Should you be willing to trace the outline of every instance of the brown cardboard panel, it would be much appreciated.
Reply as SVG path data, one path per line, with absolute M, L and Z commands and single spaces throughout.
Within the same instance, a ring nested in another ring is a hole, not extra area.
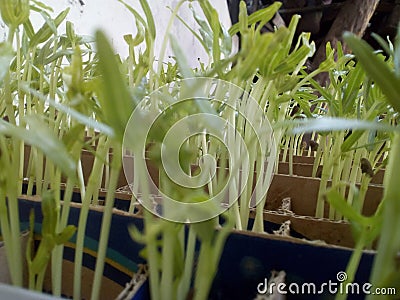
M 278 224 L 281 224 L 289 220 L 290 222 L 290 228 L 308 239 L 317 243 L 323 243 L 351 248 L 354 247 L 354 240 L 352 235 L 351 226 L 348 222 L 342 221 L 334 221 L 326 219 L 319 219 L 311 217 L 299 216 L 298 215 L 281 213 L 274 211 L 264 211 L 264 220 Z M 250 214 L 254 217 L 255 213 L 253 212 Z
M 312 176 L 313 165 L 312 164 L 300 163 L 293 163 L 293 175 L 308 177 Z M 278 165 L 278 174 L 289 174 L 289 163 L 285 162 L 280 162 Z M 321 169 L 321 167 L 318 168 Z M 318 170 L 317 173 L 318 175 Z
M 306 216 L 315 216 L 315 212 L 320 182 L 320 178 L 310 178 L 298 176 L 292 176 L 280 174 L 275 174 L 267 194 L 267 199 L 265 209 L 274 211 L 278 210 L 283 198 L 291 198 L 292 211 L 297 215 Z M 384 187 L 370 184 L 365 199 L 363 210 L 363 215 L 370 216 L 374 214 L 383 196 L 383 188 Z M 328 217 L 328 204 L 326 204 L 325 217 Z
M 63 297 L 72 298 L 73 294 L 74 267 L 74 263 L 67 260 L 63 260 L 62 269 L 63 267 L 62 280 L 62 291 Z M 124 288 L 124 287 L 113 281 L 103 276 L 102 280 L 100 296 L 100 300 L 104 300 L 115 299 Z M 94 271 L 82 266 L 82 284 L 81 299 L 90 299 L 91 292 L 92 288 L 94 275 Z M 47 272 L 44 283 L 44 291 L 51 291 L 51 272 Z
M 310 164 L 312 165 L 314 163 L 315 157 L 311 156 L 302 156 L 294 155 L 293 158 L 293 162 L 296 163 L 306 164 Z M 284 155 L 280 154 L 279 159 L 280 162 L 282 162 L 283 156 Z M 285 162 L 288 162 L 289 160 L 289 154 L 287 154 Z
M 299 176 L 310 177 L 312 176 L 313 165 L 312 164 L 302 163 L 293 163 L 293 175 Z M 372 185 L 373 184 L 382 184 L 384 176 L 385 170 L 382 169 L 375 173 L 375 174 L 371 180 Z M 278 174 L 289 174 L 289 163 L 287 162 L 280 162 L 278 166 Z M 318 166 L 317 174 L 319 174 L 322 170 L 322 166 Z

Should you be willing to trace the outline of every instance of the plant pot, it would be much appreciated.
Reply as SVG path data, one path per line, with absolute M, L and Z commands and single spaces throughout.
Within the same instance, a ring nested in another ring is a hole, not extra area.
M 293 161 L 294 163 L 307 164 L 311 164 L 311 166 L 314 162 L 315 158 L 314 156 L 307 156 L 293 155 Z M 281 153 L 279 156 L 279 162 L 284 162 L 288 161 L 289 159 L 288 154 L 287 156 L 285 160 L 286 161 L 283 161 L 283 156 Z
M 343 221 L 334 221 L 327 219 L 315 218 L 307 216 L 299 216 L 294 214 L 290 214 L 277 211 L 266 211 L 263 212 L 264 218 L 264 223 L 269 222 L 275 224 L 282 224 L 285 222 L 290 221 L 290 236 L 310 241 L 345 247 L 354 248 L 355 243 L 350 223 Z M 250 215 L 251 219 L 255 217 L 255 211 L 253 210 Z
M 101 299 L 115 299 L 125 287 L 125 283 L 129 281 L 145 262 L 139 256 L 139 252 L 143 247 L 134 242 L 131 238 L 128 231 L 129 226 L 133 225 L 141 230 L 143 227 L 143 222 L 141 218 L 118 211 L 114 211 L 110 231 L 119 233 L 110 235 L 109 240 L 102 280 Z M 90 297 L 97 254 L 96 254 L 100 232 L 103 212 L 103 207 L 100 206 L 95 208 L 91 208 L 89 212 L 86 231 L 83 257 L 82 280 L 82 289 L 81 293 L 82 299 L 89 299 Z M 73 289 L 75 245 L 75 236 L 69 241 L 64 246 L 62 282 L 62 297 L 71 297 Z M 35 232 L 40 233 L 41 229 L 42 216 L 40 198 L 35 196 L 31 197 L 21 196 L 19 202 L 21 226 L 24 229 L 29 226 L 29 214 L 32 208 L 35 213 Z M 81 205 L 77 203 L 71 203 L 68 224 L 77 226 L 78 223 Z M 51 292 L 51 281 L 50 270 L 48 270 L 44 285 L 44 291 Z
M 219 265 L 208 299 L 213 300 L 235 299 L 246 300 L 256 299 L 258 292 L 258 287 L 262 286 L 271 277 L 271 272 L 284 271 L 285 277 L 283 283 L 287 286 L 284 290 L 288 293 L 284 295 L 276 295 L 283 297 L 274 299 L 334 299 L 335 294 L 331 293 L 326 286 L 320 295 L 318 291 L 330 282 L 339 285 L 338 276 L 342 276 L 352 253 L 352 249 L 303 241 L 289 237 L 274 236 L 267 234 L 256 234 L 248 232 L 234 231 L 229 235 L 224 248 Z M 375 252 L 371 251 L 364 251 L 353 283 L 357 284 L 361 287 L 368 282 Z M 288 286 L 302 288 L 304 285 L 304 294 L 290 294 Z M 351 299 L 363 299 L 365 295 L 351 295 Z M 147 292 L 144 299 L 150 299 L 148 290 Z M 148 289 L 148 284 L 143 286 L 143 289 Z M 313 293 L 313 284 L 317 290 Z M 128 300 L 132 298 L 120 298 Z
M 320 182 L 320 178 L 310 178 L 298 176 L 292 176 L 280 174 L 275 174 L 268 191 L 265 210 L 276 211 L 280 208 L 283 198 L 291 198 L 291 209 L 294 214 L 301 216 L 315 216 L 318 193 Z M 367 191 L 362 212 L 366 216 L 370 216 L 374 214 L 383 196 L 383 186 L 370 184 Z M 324 217 L 328 219 L 328 211 L 329 207 L 326 202 Z
M 293 174 L 291 175 L 306 177 L 312 177 L 313 165 L 314 164 L 304 163 L 293 163 L 293 170 L 292 168 Z M 371 179 L 371 184 L 383 184 L 383 180 L 385 172 L 386 171 L 382 169 L 378 171 L 377 171 Z M 278 167 L 278 174 L 284 174 L 288 175 L 289 173 L 289 163 L 287 162 L 279 162 Z M 318 166 L 317 173 L 315 174 L 319 175 L 322 170 L 322 166 Z M 307 158 L 309 157 L 304 157 Z M 318 177 L 320 176 L 315 176 Z
M 90 175 L 93 167 L 95 156 L 91 151 L 86 150 L 82 150 L 80 158 L 81 160 L 82 168 L 84 183 L 87 184 Z M 30 145 L 25 145 L 24 152 L 24 163 L 23 174 L 24 178 L 29 178 L 28 169 L 30 157 L 31 149 Z M 121 170 L 118 182 L 118 187 L 121 187 L 127 185 L 127 182 L 123 170 Z M 103 170 L 101 187 L 105 187 L 106 170 Z M 110 150 L 109 158 L 111 162 L 113 154 Z M 46 161 L 44 157 L 43 162 L 43 168 L 44 170 Z M 63 177 L 61 182 L 65 183 L 66 179 Z
M 346 270 L 347 264 L 352 253 L 351 249 L 340 247 L 323 245 L 302 241 L 288 237 L 280 237 L 263 234 L 255 234 L 247 232 L 234 232 L 228 238 L 220 262 L 219 267 L 209 299 L 254 299 L 257 294 L 257 286 L 271 276 L 271 271 L 286 271 L 286 285 L 294 283 L 300 286 L 304 283 L 312 283 L 319 287 L 330 280 L 337 283 L 337 274 Z M 364 251 L 354 282 L 361 284 L 368 282 L 374 256 L 374 251 Z M 333 299 L 335 296 L 326 291 L 319 295 L 314 294 L 296 295 L 290 294 L 284 295 L 288 299 Z M 355 295 L 354 299 L 359 298 Z

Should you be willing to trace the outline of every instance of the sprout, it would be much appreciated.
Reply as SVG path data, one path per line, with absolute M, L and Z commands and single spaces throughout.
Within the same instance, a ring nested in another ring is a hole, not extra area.
M 6 25 L 11 28 L 15 28 L 24 23 L 29 19 L 30 9 L 29 0 L 4 0 L 0 2 L 0 10 L 1 16 Z

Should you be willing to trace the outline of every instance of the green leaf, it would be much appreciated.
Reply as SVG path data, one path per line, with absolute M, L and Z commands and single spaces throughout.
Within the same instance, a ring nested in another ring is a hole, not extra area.
M 150 34 L 153 40 L 155 39 L 156 35 L 156 29 L 153 16 L 151 10 L 147 1 L 145 0 L 139 0 L 146 17 L 148 28 Z
M 36 6 L 42 10 L 46 10 L 52 12 L 54 11 L 52 7 L 47 5 L 42 2 L 35 0 L 31 0 L 31 2 L 33 2 Z
M 62 140 L 64 144 L 68 150 L 71 150 L 76 142 L 83 142 L 83 139 L 85 131 L 85 127 L 84 125 L 79 123 L 69 128 L 68 129 L 64 135 L 63 134 Z
M 329 203 L 347 219 L 352 222 L 365 226 L 367 226 L 371 223 L 370 218 L 368 218 L 363 216 L 359 213 L 351 206 L 347 203 L 346 199 L 344 199 L 336 189 L 331 189 L 331 190 L 327 192 L 326 196 Z
M 61 245 L 64 244 L 70 240 L 75 233 L 76 231 L 76 227 L 73 225 L 69 225 L 65 227 L 63 231 L 55 236 L 55 242 L 57 245 Z
M 300 63 L 311 54 L 311 48 L 306 45 L 302 45 L 299 49 L 294 52 L 293 52 L 274 69 L 274 73 L 289 73 L 293 71 L 297 66 Z
M 207 46 L 207 39 L 208 35 L 205 35 L 201 34 L 201 36 L 182 18 L 178 15 L 177 14 L 177 19 L 191 32 L 192 36 L 196 38 L 202 46 L 207 53 L 208 53 L 210 49 L 211 48 Z M 200 26 L 199 31 L 202 30 L 202 31 L 209 30 L 209 27 L 207 23 L 198 16 L 192 5 L 189 6 L 190 10 L 191 9 L 193 17 L 198 25 Z M 169 8 L 172 13 L 172 10 L 169 6 Z
M 76 165 L 74 161 L 67 151 L 65 147 L 55 134 L 50 129 L 47 124 L 42 121 L 36 116 L 26 116 L 24 119 L 27 125 L 29 125 L 29 130 L 24 128 L 15 126 L 7 122 L 0 119 L 0 133 L 6 135 L 22 140 L 42 151 L 46 156 L 49 159 L 67 175 L 73 179 L 76 175 Z
M 24 29 L 24 33 L 26 34 L 30 41 L 34 36 L 35 34 L 33 26 L 30 20 L 27 20 L 23 25 Z
M 193 71 L 190 67 L 184 53 L 179 45 L 179 43 L 172 34 L 169 37 L 171 47 L 175 55 L 176 60 L 180 70 L 184 78 L 193 78 L 195 75 Z
M 98 70 L 102 77 L 101 94 L 99 100 L 106 123 L 114 130 L 116 138 L 122 142 L 123 137 L 126 125 L 133 111 L 135 105 L 126 84 L 126 80 L 123 77 L 120 71 L 120 64 L 115 57 L 114 52 L 104 33 L 100 31 L 96 31 L 96 41 L 99 60 L 98 65 Z
M 68 176 L 74 178 L 76 175 L 76 165 L 74 161 L 68 152 L 65 146 L 48 126 L 48 124 L 39 119 L 37 116 L 25 116 L 24 119 L 26 123 L 29 127 L 29 130 L 24 131 L 23 139 L 29 144 L 37 148 L 43 152 L 48 159 L 49 159 L 58 167 Z
M 288 29 L 290 33 L 286 38 L 283 43 L 285 46 L 284 54 L 287 55 L 288 55 L 292 47 L 293 39 L 296 33 L 296 29 L 299 21 L 301 17 L 300 15 L 293 15 L 289 24 Z M 305 33 L 302 33 L 299 37 L 299 39 L 303 39 L 304 42 L 304 37 Z M 297 46 L 296 44 L 295 50 L 298 51 Z
M 64 21 L 67 16 L 69 12 L 70 8 L 67 8 L 67 9 L 63 11 L 58 15 L 56 17 L 53 21 L 49 18 L 45 18 L 46 22 L 44 24 L 32 38 L 31 41 L 31 46 L 33 46 L 37 45 L 46 41 L 50 38 L 52 34 L 57 34 L 57 29 L 60 24 Z M 45 16 L 45 13 L 41 15 Z
M 364 79 L 365 74 L 363 70 L 360 65 L 358 65 L 353 69 L 351 70 L 347 77 L 347 87 L 345 88 L 342 103 L 343 101 L 343 113 L 353 114 L 354 110 L 352 109 L 356 105 L 354 105 L 360 91 L 360 87 Z
M 199 223 L 195 223 L 190 225 L 196 233 L 198 237 L 201 241 L 207 241 L 211 239 L 212 240 L 214 236 L 215 230 L 215 220 L 207 220 L 209 221 L 204 221 Z
M 122 0 L 118 0 L 118 2 L 119 2 L 127 8 L 129 12 L 131 12 L 138 21 L 145 26 L 146 24 L 146 23 L 140 14 L 131 6 L 126 3 Z
M 354 130 L 346 139 L 341 146 L 341 150 L 342 152 L 346 152 L 352 150 L 352 146 L 360 139 L 364 132 L 365 131 L 359 130 Z
M 127 35 L 124 35 L 124 39 L 127 43 L 129 45 L 132 47 L 134 47 L 140 44 L 144 41 L 145 37 L 145 29 L 142 23 L 140 23 L 137 19 L 135 20 L 137 31 L 137 33 L 134 38 L 133 38 L 131 34 Z
M 42 233 L 43 237 L 48 236 L 55 237 L 55 231 L 57 224 L 57 212 L 59 209 L 59 203 L 57 203 L 55 196 L 55 190 L 45 190 L 42 195 L 41 208 L 43 217 L 42 224 Z
M 137 226 L 131 225 L 128 229 L 130 235 L 132 239 L 138 243 L 142 244 L 146 244 L 146 239 L 145 235 L 136 227 Z
M 218 13 L 210 3 L 208 0 L 200 0 L 199 3 L 205 16 L 206 16 L 208 22 L 211 28 L 212 32 L 211 36 L 213 40 L 212 43 L 212 47 L 213 61 L 216 62 L 221 59 L 220 55 L 222 51 L 226 55 L 230 54 L 231 48 L 231 39 L 229 33 L 224 33 L 224 29 L 222 28 L 221 23 L 219 19 Z M 220 40 L 221 38 L 223 42 L 223 46 L 221 49 Z M 201 27 L 206 31 L 208 26 L 206 27 Z
M 371 33 L 371 37 L 373 37 L 384 51 L 389 55 L 393 55 L 393 52 L 390 47 L 388 43 L 381 37 L 375 33 Z
M 14 56 L 13 54 L 13 50 L 11 45 L 7 43 L 0 43 L 0 82 L 2 82 L 9 69 L 11 61 L 12 60 Z
M 347 32 L 343 35 L 345 41 L 353 51 L 368 76 L 372 78 L 381 89 L 386 96 L 388 101 L 398 113 L 400 111 L 400 80 L 384 61 L 378 58 L 374 53 L 374 49 L 364 41 L 355 36 L 354 34 Z
M 74 24 L 72 22 L 68 21 L 66 23 L 66 33 L 67 37 L 71 42 L 76 40 L 76 36 L 74 28 Z
M 97 130 L 111 137 L 115 136 L 114 135 L 114 130 L 105 124 L 96 121 L 85 115 L 80 113 L 72 108 L 57 102 L 53 100 L 48 98 L 39 92 L 25 85 L 21 85 L 21 90 L 31 94 L 47 104 L 57 109 L 58 111 L 63 112 L 71 117 L 76 120 L 89 127 Z
M 272 19 L 281 6 L 283 4 L 280 2 L 276 2 L 263 9 L 257 11 L 252 14 L 248 17 L 248 25 L 250 25 L 254 24 L 258 22 L 263 22 L 265 23 Z M 228 31 L 231 36 L 232 36 L 239 32 L 240 30 L 240 22 L 235 24 L 228 30 Z

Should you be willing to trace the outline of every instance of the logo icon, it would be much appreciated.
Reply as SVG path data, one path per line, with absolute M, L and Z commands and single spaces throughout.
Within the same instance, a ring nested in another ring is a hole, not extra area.
M 145 208 L 160 217 L 173 221 L 185 223 L 201 222 L 220 215 L 239 200 L 241 205 L 254 207 L 265 198 L 272 176 L 277 149 L 272 129 L 263 111 L 265 111 L 253 97 L 240 87 L 229 82 L 212 78 L 191 78 L 173 82 L 159 88 L 143 99 L 137 106 L 131 116 L 126 128 L 123 145 L 124 153 L 124 172 L 132 193 Z

